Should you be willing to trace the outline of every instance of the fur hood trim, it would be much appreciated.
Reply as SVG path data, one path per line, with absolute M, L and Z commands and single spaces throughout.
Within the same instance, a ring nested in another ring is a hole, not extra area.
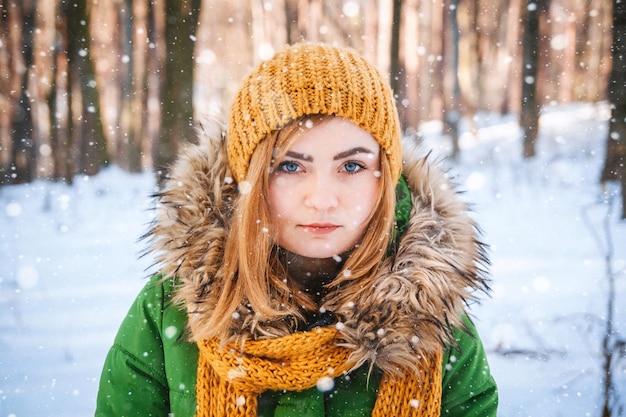
M 467 205 L 461 202 L 446 175 L 421 155 L 415 142 L 404 141 L 403 174 L 410 189 L 412 208 L 406 229 L 400 237 L 395 253 L 385 259 L 371 288 L 362 288 L 354 284 L 340 297 L 326 296 L 323 307 L 333 312 L 338 321 L 336 325 L 341 335 L 341 344 L 353 350 L 352 358 L 357 367 L 365 363 L 391 372 L 415 367 L 416 358 L 433 354 L 446 345 L 454 345 L 453 329 L 463 327 L 462 319 L 468 303 L 475 299 L 477 291 L 487 292 L 485 246 L 480 241 L 477 226 L 467 213 Z M 234 202 L 238 199 L 237 186 L 230 174 L 226 156 L 224 123 L 213 119 L 199 128 L 199 144 L 185 146 L 171 170 L 169 179 L 158 196 L 155 221 L 147 235 L 149 242 L 148 252 L 154 255 L 160 272 L 166 278 L 176 277 L 178 284 L 174 300 L 185 305 L 189 314 L 190 338 L 195 341 L 202 340 L 206 330 L 205 312 L 210 312 L 219 291 L 224 249 Z M 240 313 L 254 318 L 241 320 L 242 328 L 239 334 L 256 339 L 285 335 L 291 331 L 283 320 L 275 322 L 259 320 L 258 315 L 242 306 Z M 348 303 L 337 301 L 346 300 L 346 292 L 351 291 Z

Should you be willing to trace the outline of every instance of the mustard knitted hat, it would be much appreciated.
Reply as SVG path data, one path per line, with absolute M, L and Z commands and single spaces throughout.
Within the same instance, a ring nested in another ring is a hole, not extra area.
M 323 114 L 339 116 L 348 119 L 373 135 L 387 155 L 395 180 L 399 178 L 402 166 L 400 125 L 391 90 L 377 69 L 354 50 L 315 43 L 301 43 L 288 47 L 277 53 L 270 60 L 263 62 L 246 77 L 231 106 L 227 134 L 227 148 L 229 165 L 236 181 L 245 180 L 251 157 L 258 143 L 271 132 L 282 128 L 292 121 L 306 115 Z

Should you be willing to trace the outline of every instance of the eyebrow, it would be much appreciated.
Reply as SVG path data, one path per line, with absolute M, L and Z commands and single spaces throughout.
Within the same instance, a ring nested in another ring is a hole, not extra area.
M 333 160 L 338 160 L 346 158 L 356 154 L 363 153 L 372 155 L 375 153 L 369 149 L 362 147 L 358 147 L 342 152 L 341 152 L 334 157 Z
M 285 155 L 295 159 L 303 160 L 308 162 L 312 162 L 314 160 L 313 159 L 309 154 L 299 153 L 291 151 L 288 151 Z
M 351 156 L 357 154 L 362 153 L 369 154 L 373 155 L 375 153 L 369 149 L 362 147 L 356 147 L 339 153 L 333 157 L 333 160 L 337 161 Z M 292 158 L 293 158 L 309 162 L 313 162 L 313 158 L 311 155 L 307 154 L 289 151 L 285 154 Z

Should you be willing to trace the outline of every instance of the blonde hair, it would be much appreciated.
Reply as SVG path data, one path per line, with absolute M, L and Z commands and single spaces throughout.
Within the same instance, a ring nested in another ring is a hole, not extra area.
M 276 243 L 272 236 L 272 227 L 267 198 L 271 170 L 287 151 L 293 141 L 300 126 L 308 119 L 320 124 L 335 116 L 313 115 L 300 118 L 280 130 L 274 131 L 258 144 L 252 156 L 245 181 L 239 184 L 240 195 L 234 209 L 230 231 L 225 244 L 223 286 L 209 320 L 213 331 L 211 336 L 221 336 L 226 339 L 233 335 L 234 329 L 239 327 L 231 325 L 242 305 L 255 313 L 257 322 L 280 320 L 290 316 L 298 320 L 303 320 L 303 311 L 312 311 L 320 307 L 304 291 L 298 291 L 297 285 L 288 279 L 286 271 L 279 258 Z M 380 151 L 380 183 L 378 201 L 368 220 L 369 225 L 362 239 L 346 260 L 340 272 L 327 286 L 328 291 L 341 292 L 351 285 L 366 286 L 371 284 L 387 251 L 395 223 L 395 179 L 386 153 Z M 334 301 L 342 299 L 341 294 L 333 294 Z

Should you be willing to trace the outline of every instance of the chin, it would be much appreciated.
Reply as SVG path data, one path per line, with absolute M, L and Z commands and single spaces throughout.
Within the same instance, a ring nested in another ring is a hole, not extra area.
M 319 248 L 309 246 L 305 248 L 306 247 L 295 248 L 294 250 L 288 249 L 292 252 L 304 257 L 311 258 L 324 259 L 333 257 L 341 254 L 347 252 L 350 248 L 343 249 L 343 247 L 328 248 L 328 247 Z

